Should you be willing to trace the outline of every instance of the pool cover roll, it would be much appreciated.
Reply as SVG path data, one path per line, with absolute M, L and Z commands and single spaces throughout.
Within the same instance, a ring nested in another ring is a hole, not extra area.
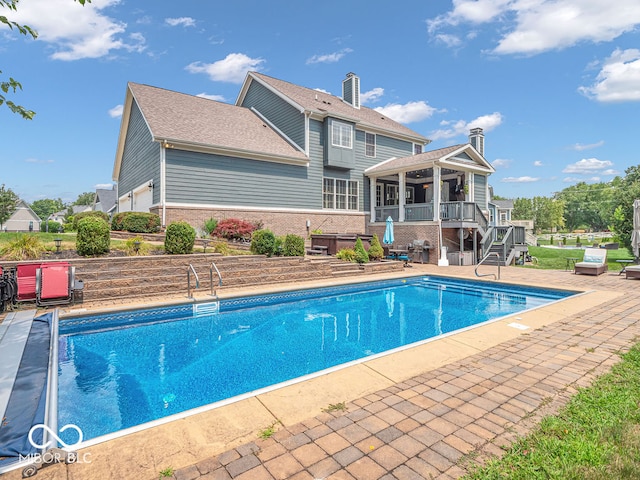
M 45 405 L 51 334 L 50 323 L 53 313 L 48 313 L 34 319 L 30 331 L 5 413 L 0 424 L 0 466 L 14 460 L 18 457 L 36 453 L 37 449 L 30 444 L 28 437 L 29 432 L 33 425 L 44 423 Z M 33 436 L 38 444 L 42 443 L 42 429 L 38 429 Z

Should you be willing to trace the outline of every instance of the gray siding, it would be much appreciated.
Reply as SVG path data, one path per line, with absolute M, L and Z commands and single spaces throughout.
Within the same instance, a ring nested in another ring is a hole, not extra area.
M 118 191 L 120 196 L 153 178 L 154 185 L 153 200 L 154 204 L 160 202 L 160 146 L 158 142 L 153 142 L 151 134 L 137 105 L 134 100 L 132 107 L 118 181 Z
M 313 196 L 309 193 L 317 188 L 321 188 L 321 182 L 317 179 L 310 179 L 307 167 L 238 158 L 226 156 L 196 153 L 173 149 L 166 152 L 167 202 L 207 205 L 213 204 L 218 205 L 261 207 L 294 208 L 320 208 L 321 195 Z
M 474 199 L 475 203 L 479 205 L 483 210 L 488 208 L 486 193 L 487 177 L 484 175 L 474 174 Z
M 355 125 L 352 123 L 340 120 L 339 123 L 351 126 L 351 136 L 352 148 L 345 148 L 333 145 L 332 138 L 332 130 L 333 122 L 338 121 L 332 118 L 327 118 L 325 121 L 325 155 L 324 162 L 325 166 L 346 169 L 351 169 L 355 167 L 355 150 L 356 152 Z
M 294 142 L 302 149 L 306 151 L 305 136 L 305 115 L 299 111 L 281 98 L 274 94 L 256 81 L 252 81 L 245 97 L 243 101 L 242 106 L 249 108 L 254 108 Z

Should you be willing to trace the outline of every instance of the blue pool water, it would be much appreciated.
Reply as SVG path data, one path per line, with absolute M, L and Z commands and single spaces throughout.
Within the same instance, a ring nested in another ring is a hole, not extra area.
M 185 305 L 64 319 L 60 321 L 59 370 L 59 425 L 73 423 L 81 428 L 86 440 L 290 380 L 517 312 L 535 307 L 569 296 L 575 292 L 531 288 L 484 282 L 474 282 L 431 277 L 405 279 L 225 300 L 209 305 Z

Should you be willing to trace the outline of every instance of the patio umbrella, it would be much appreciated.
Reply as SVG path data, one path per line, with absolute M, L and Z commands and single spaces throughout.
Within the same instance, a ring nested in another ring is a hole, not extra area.
M 631 240 L 631 244 L 634 255 L 636 258 L 640 257 L 640 199 L 636 199 L 633 204 L 633 228 Z
M 389 215 L 386 221 L 386 226 L 384 235 L 383 239 L 383 243 L 388 245 L 392 245 L 394 242 L 394 236 L 393 219 Z

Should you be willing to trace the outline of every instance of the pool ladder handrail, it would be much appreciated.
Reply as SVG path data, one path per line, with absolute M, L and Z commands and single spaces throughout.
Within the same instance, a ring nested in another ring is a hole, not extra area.
M 192 264 L 189 264 L 187 271 L 188 294 L 188 298 L 193 298 L 192 294 L 191 293 L 191 273 L 193 272 L 194 278 L 195 276 L 196 284 L 195 289 L 199 289 L 199 278 Z
M 475 269 L 475 274 L 477 277 L 490 276 L 494 276 L 494 280 L 500 280 L 500 254 L 496 252 L 489 252 L 479 261 Z M 498 260 L 497 263 L 498 270 L 497 277 L 495 273 L 480 274 L 478 272 L 478 268 L 491 256 L 496 256 Z
M 217 294 L 214 288 L 213 279 L 213 271 L 215 270 L 216 273 L 218 277 L 218 287 L 222 287 L 223 282 L 222 279 L 221 274 L 218 268 L 215 264 L 216 263 L 212 261 L 210 267 L 210 281 L 211 295 L 217 297 Z

